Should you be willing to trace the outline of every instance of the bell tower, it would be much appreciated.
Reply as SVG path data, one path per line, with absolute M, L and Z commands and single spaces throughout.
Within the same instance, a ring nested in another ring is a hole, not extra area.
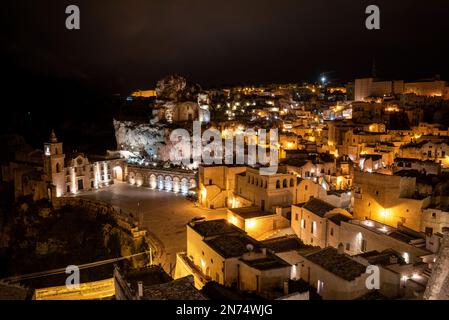
M 59 197 L 65 193 L 65 169 L 64 171 L 65 154 L 63 154 L 63 143 L 59 142 L 53 130 L 52 131 L 50 137 L 49 142 L 44 144 L 44 157 L 43 161 L 44 165 L 44 173 L 46 176 L 46 180 L 56 187 L 56 196 Z

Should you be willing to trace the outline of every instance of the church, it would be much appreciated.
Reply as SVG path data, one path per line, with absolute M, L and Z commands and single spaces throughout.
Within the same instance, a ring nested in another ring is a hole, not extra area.
M 67 196 L 74 195 L 80 192 L 92 190 L 107 187 L 115 182 L 124 181 L 126 172 L 126 165 L 123 159 L 109 155 L 101 157 L 96 157 L 92 163 L 84 153 L 74 153 L 66 157 L 63 150 L 63 143 L 58 140 L 53 130 L 48 142 L 44 144 L 44 150 L 33 150 L 30 152 L 20 153 L 16 154 L 15 159 L 6 164 L 2 165 L 2 180 L 6 182 L 12 182 L 14 185 L 14 190 L 15 198 L 32 195 L 34 200 L 47 199 L 51 200 L 55 197 Z

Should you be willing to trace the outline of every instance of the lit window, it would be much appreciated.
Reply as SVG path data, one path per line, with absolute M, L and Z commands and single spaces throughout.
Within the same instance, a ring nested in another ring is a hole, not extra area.
M 311 225 L 311 232 L 314 236 L 316 232 L 316 228 L 317 224 L 314 220 Z

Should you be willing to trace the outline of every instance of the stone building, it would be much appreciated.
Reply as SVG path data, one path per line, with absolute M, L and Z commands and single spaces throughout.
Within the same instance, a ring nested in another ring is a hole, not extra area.
M 259 207 L 263 211 L 275 212 L 276 208 L 290 208 L 292 203 L 296 203 L 298 178 L 292 174 L 288 173 L 285 166 L 280 166 L 277 173 L 272 175 L 261 175 L 258 168 L 252 168 L 248 167 L 246 171 L 237 175 L 235 193 L 238 198 L 244 201 L 248 201 L 253 205 Z
M 178 254 L 176 266 L 175 279 L 191 274 L 195 279 L 195 287 L 202 288 L 208 281 L 215 281 L 220 284 L 230 287 L 235 287 L 243 291 L 249 291 L 268 297 L 274 292 L 283 290 L 284 282 L 290 280 L 291 270 L 291 265 L 271 252 L 261 243 L 250 237 L 242 230 L 224 220 L 211 220 L 207 221 L 192 222 L 187 225 L 187 252 Z
M 354 171 L 354 189 L 353 193 L 354 199 L 354 217 L 361 220 L 365 219 L 378 221 L 394 227 L 399 225 L 403 225 L 417 231 L 421 231 L 421 215 L 422 209 L 427 207 L 431 202 L 430 196 L 418 194 L 416 177 L 393 175 L 388 175 L 376 173 L 369 173 Z
M 126 166 L 122 159 L 115 158 L 109 159 L 106 157 L 98 161 L 91 163 L 87 157 L 81 153 L 77 153 L 67 158 L 63 151 L 63 143 L 59 142 L 53 130 L 49 142 L 44 144 L 43 165 L 43 172 L 49 185 L 50 199 L 54 196 L 58 197 L 72 194 L 76 194 L 81 191 L 84 191 L 106 187 L 115 182 L 113 180 L 124 181 Z
M 298 238 L 302 240 L 304 244 L 316 246 L 323 248 L 330 246 L 337 247 L 339 243 L 339 228 L 342 221 L 348 221 L 352 219 L 352 215 L 344 209 L 337 208 L 317 198 L 311 198 L 309 201 L 302 205 L 292 205 L 291 226 Z
M 199 201 L 201 205 L 207 208 L 214 208 L 231 207 L 229 208 L 240 207 L 242 204 L 238 202 L 238 201 L 234 195 L 236 183 L 236 175 L 246 171 L 246 166 L 232 165 L 200 165 L 198 175 L 200 193 L 199 194 Z

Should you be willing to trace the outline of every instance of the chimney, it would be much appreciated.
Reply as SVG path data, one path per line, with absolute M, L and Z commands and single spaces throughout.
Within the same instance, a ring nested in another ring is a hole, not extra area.
M 138 298 L 143 297 L 143 283 L 144 282 L 140 281 L 138 283 L 138 295 L 140 297 Z
M 344 254 L 344 246 L 341 242 L 338 246 L 337 252 L 339 253 L 337 254 Z

